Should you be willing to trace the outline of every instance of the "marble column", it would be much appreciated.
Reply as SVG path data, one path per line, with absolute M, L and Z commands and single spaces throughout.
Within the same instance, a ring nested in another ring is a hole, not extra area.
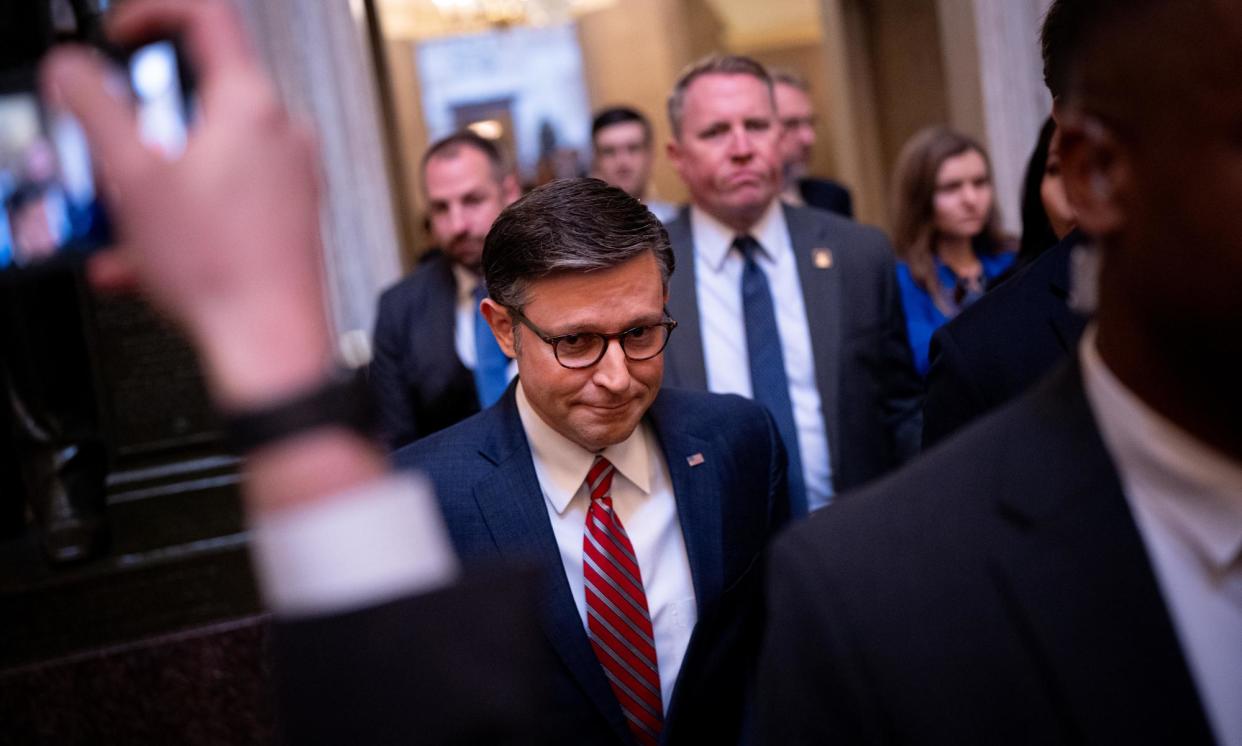
M 319 139 L 324 185 L 321 223 L 331 317 L 346 358 L 366 357 L 378 293 L 400 275 L 399 240 L 376 81 L 366 30 L 364 0 L 344 2 L 304 2 L 300 0 L 236 0 L 290 110 L 313 123 Z

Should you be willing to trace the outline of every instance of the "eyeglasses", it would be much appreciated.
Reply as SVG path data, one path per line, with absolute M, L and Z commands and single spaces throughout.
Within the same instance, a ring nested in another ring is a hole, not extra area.
M 565 368 L 580 369 L 595 365 L 604 357 L 610 340 L 616 339 L 627 359 L 634 361 L 649 360 L 659 355 L 666 346 L 672 331 L 678 325 L 674 319 L 667 319 L 655 324 L 636 327 L 615 334 L 607 334 L 592 332 L 577 332 L 553 337 L 542 331 L 517 309 L 508 308 L 511 313 L 543 341 L 552 346 L 557 361 Z

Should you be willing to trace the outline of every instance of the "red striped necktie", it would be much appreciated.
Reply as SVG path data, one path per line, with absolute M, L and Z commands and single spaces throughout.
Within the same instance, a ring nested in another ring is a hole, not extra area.
M 638 744 L 657 744 L 663 724 L 662 700 L 653 629 L 636 555 L 626 532 L 613 508 L 610 492 L 615 469 L 607 459 L 597 457 L 586 479 L 591 498 L 583 544 L 585 591 L 589 639 Z

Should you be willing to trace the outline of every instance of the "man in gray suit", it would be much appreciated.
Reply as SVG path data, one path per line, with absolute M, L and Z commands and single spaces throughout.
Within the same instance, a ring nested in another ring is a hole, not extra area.
M 922 385 L 913 370 L 894 273 L 892 249 L 882 232 L 821 211 L 782 205 L 778 197 L 782 182 L 778 124 L 770 75 L 758 62 L 739 56 L 713 56 L 694 64 L 681 74 L 667 103 L 673 136 L 668 155 L 690 191 L 692 205 L 667 227 L 680 271 L 672 278 L 668 311 L 682 325 L 666 351 L 667 384 L 751 396 L 769 408 L 788 447 L 790 493 L 795 516 L 827 505 L 835 492 L 864 483 L 906 460 L 917 451 L 920 437 Z

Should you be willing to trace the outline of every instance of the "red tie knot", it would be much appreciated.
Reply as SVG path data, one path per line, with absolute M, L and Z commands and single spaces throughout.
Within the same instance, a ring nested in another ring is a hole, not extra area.
M 615 469 L 607 459 L 601 456 L 597 456 L 595 461 L 588 473 L 586 481 L 592 501 L 610 497 L 610 492 L 612 480 Z

